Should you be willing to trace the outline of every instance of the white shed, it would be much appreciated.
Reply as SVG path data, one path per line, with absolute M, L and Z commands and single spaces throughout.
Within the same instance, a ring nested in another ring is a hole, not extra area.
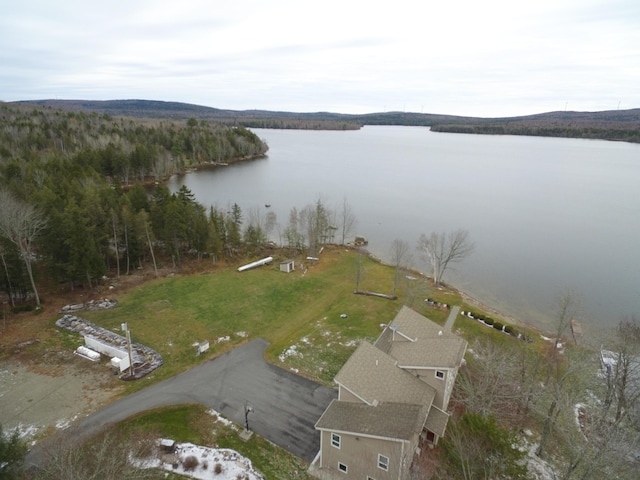
M 289 259 L 282 262 L 280 262 L 280 271 L 287 273 L 289 273 L 295 270 L 295 263 L 293 259 Z

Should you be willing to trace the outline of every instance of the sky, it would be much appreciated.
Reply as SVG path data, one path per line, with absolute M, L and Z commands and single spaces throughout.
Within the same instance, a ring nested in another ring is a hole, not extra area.
M 490 117 L 525 115 L 558 110 L 593 111 L 640 108 L 640 1 L 636 0 L 396 0 L 383 2 L 354 0 L 325 0 L 318 2 L 279 0 L 112 0 L 99 2 L 83 0 L 0 0 L 0 101 L 47 99 L 143 99 L 184 102 L 232 110 L 260 109 L 299 112 L 367 113 L 397 111 Z

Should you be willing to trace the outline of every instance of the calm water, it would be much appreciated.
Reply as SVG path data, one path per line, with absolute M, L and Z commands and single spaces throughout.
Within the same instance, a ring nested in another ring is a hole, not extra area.
M 366 127 L 358 131 L 336 132 L 255 129 L 256 133 L 270 145 L 268 158 L 172 178 L 168 186 L 173 192 L 185 183 L 201 203 L 225 208 L 236 201 L 247 219 L 249 209 L 263 209 L 268 202 L 284 229 L 292 206 L 300 209 L 320 198 L 336 211 L 345 196 L 358 220 L 354 233 L 368 237 L 370 251 L 385 260 L 390 257 L 390 243 L 398 237 L 414 247 L 421 233 L 467 228 L 477 248 L 470 257 L 446 273 L 444 279 L 487 304 L 528 323 L 548 328 L 555 299 L 569 287 L 582 297 L 584 323 L 595 325 L 615 325 L 623 315 L 640 312 L 640 145 L 600 141 L 508 136 L 487 136 L 433 133 L 421 127 Z M 427 269 L 415 250 L 416 267 Z

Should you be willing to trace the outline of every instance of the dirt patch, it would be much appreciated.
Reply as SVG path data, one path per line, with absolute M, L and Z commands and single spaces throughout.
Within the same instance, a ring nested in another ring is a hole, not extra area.
M 71 353 L 57 352 L 54 358 L 43 359 L 43 363 L 31 364 L 10 360 L 0 361 L 0 423 L 6 431 L 17 428 L 28 438 L 37 438 L 59 429 L 63 429 L 77 419 L 85 416 L 103 406 L 124 390 L 119 380 L 112 378 L 113 374 L 107 363 L 101 362 L 94 363 L 76 356 Z

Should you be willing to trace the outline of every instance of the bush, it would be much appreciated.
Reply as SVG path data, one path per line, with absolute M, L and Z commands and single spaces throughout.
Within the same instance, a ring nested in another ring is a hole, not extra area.
M 504 328 L 504 332 L 510 334 L 510 335 L 514 335 L 514 328 L 510 325 L 505 325 Z
M 484 323 L 491 326 L 494 324 L 494 320 L 490 317 L 486 317 L 484 320 Z
M 216 474 L 220 474 L 222 471 L 222 465 L 220 463 L 216 463 L 215 467 L 214 468 L 214 473 Z
M 183 460 L 183 467 L 185 471 L 192 471 L 200 464 L 196 456 L 190 455 Z
M 30 312 L 34 310 L 36 308 L 31 304 L 27 303 L 20 305 L 16 305 L 11 308 L 11 312 L 13 313 Z
M 502 330 L 504 326 L 502 323 L 496 321 L 496 322 L 493 323 L 493 328 L 497 330 L 502 331 Z

